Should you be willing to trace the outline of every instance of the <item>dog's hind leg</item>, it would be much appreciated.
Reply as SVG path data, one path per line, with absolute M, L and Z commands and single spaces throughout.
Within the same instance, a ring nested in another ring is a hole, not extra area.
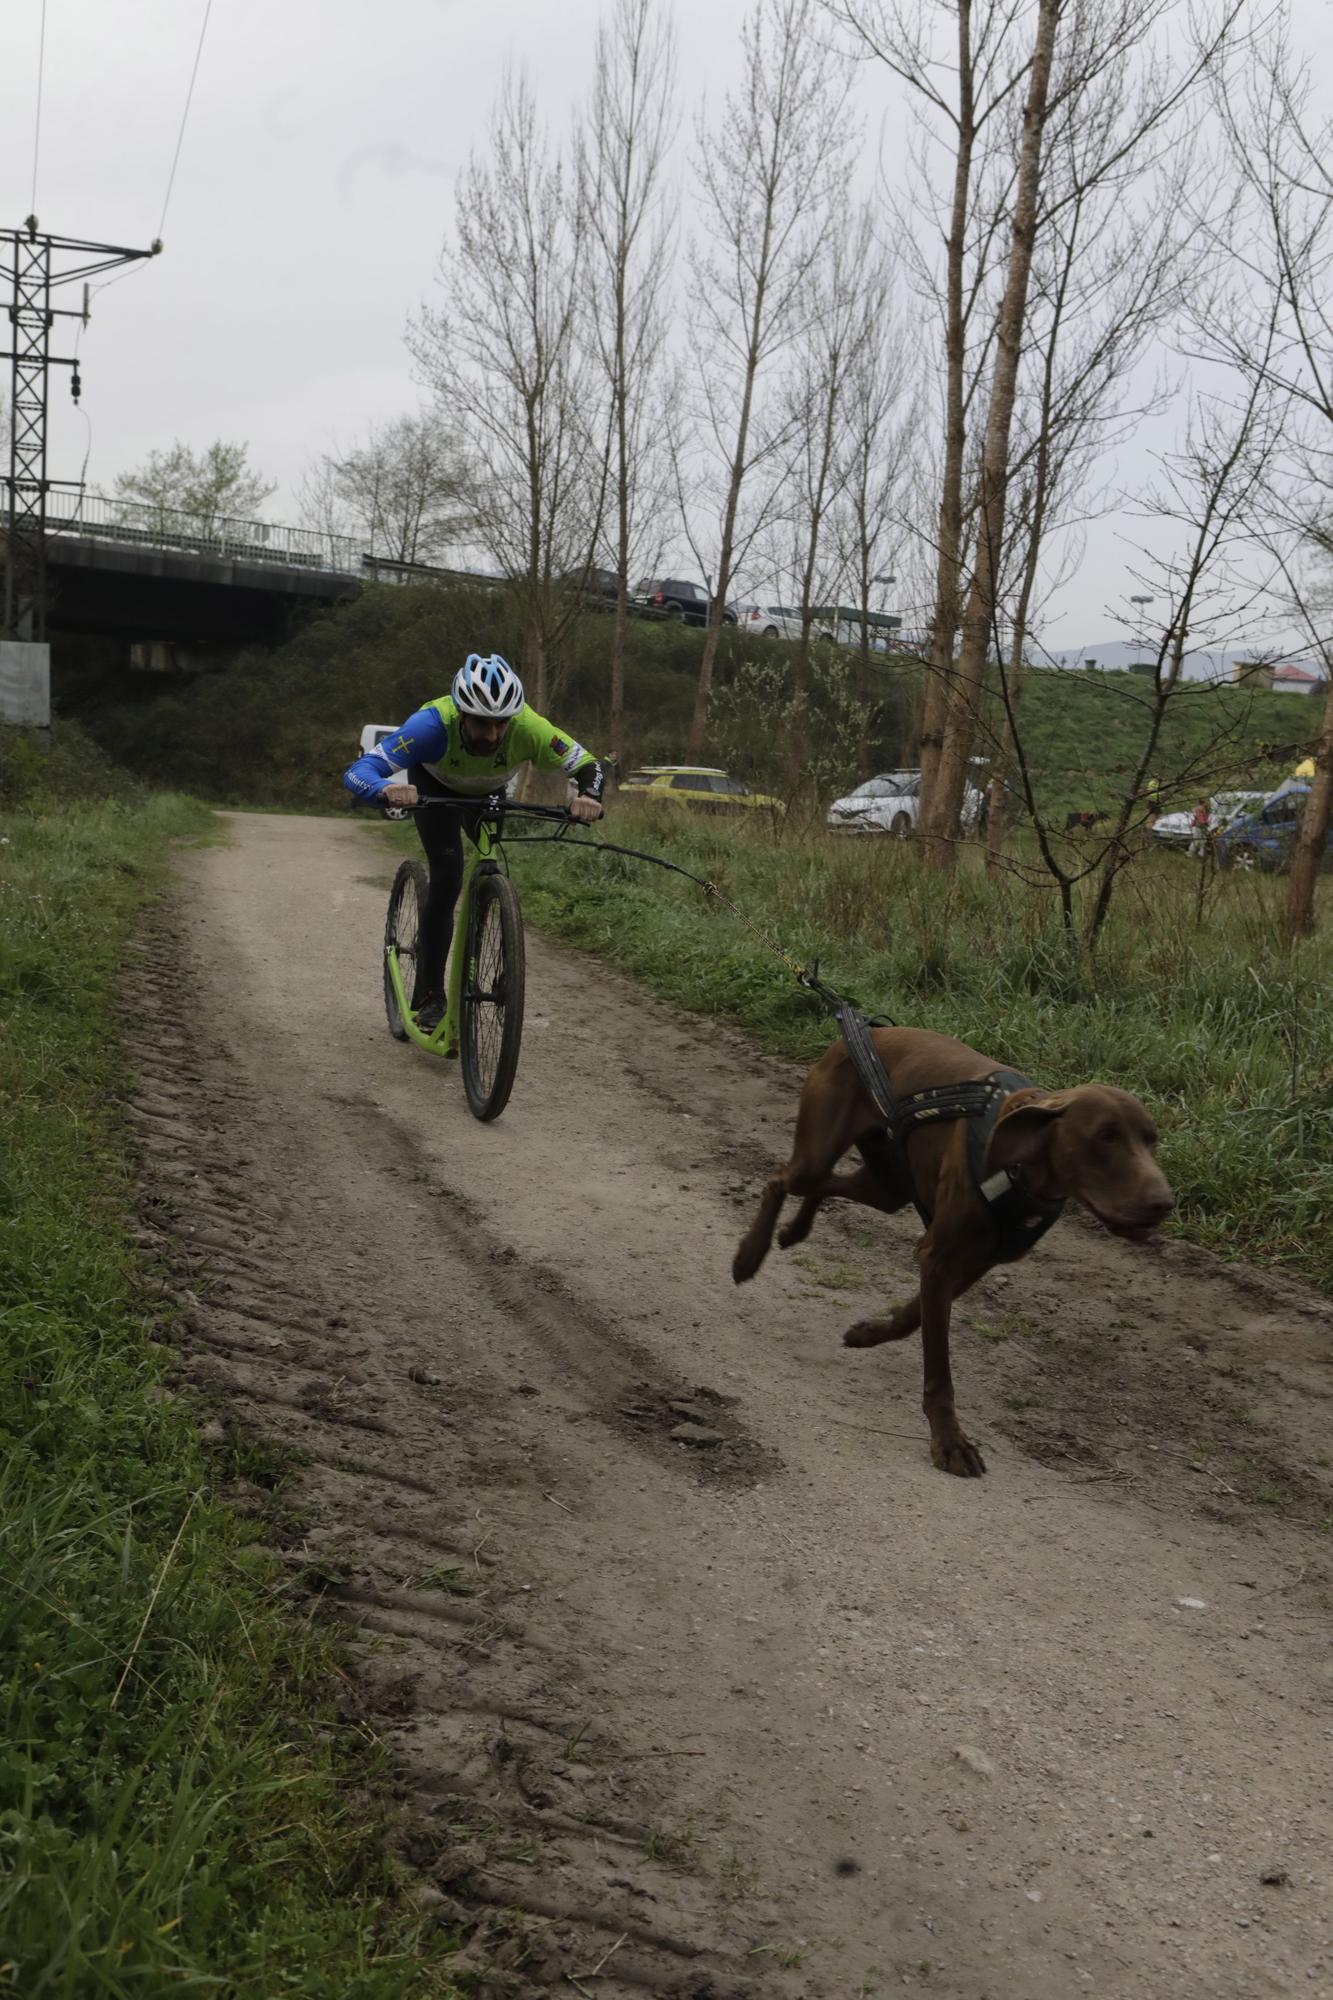
M 820 1207 L 828 1199 L 841 1198 L 892 1213 L 903 1205 L 902 1198 L 886 1186 L 880 1174 L 868 1164 L 846 1174 L 829 1173 L 822 1185 L 806 1196 L 796 1216 L 778 1232 L 778 1243 L 785 1248 L 804 1240 L 809 1234 Z
M 778 1232 L 778 1241 L 784 1247 L 805 1239 L 824 1200 L 839 1195 L 855 1200 L 874 1201 L 873 1195 L 865 1190 L 873 1179 L 864 1168 L 842 1177 L 831 1171 L 832 1163 L 827 1158 L 813 1166 L 796 1154 L 787 1166 L 770 1177 L 762 1192 L 758 1214 L 738 1248 L 733 1263 L 733 1280 L 739 1284 L 754 1275 L 770 1248 L 777 1219 L 787 1195 L 802 1197 L 801 1206 L 791 1223 Z
M 838 1045 L 810 1073 L 802 1090 L 790 1161 L 766 1181 L 755 1220 L 742 1239 L 733 1261 L 733 1279 L 740 1284 L 754 1275 L 767 1255 L 782 1206 L 788 1195 L 802 1198 L 802 1208 L 790 1231 L 783 1231 L 782 1242 L 798 1241 L 808 1233 L 820 1205 L 830 1193 L 848 1192 L 861 1176 L 850 1176 L 846 1187 L 838 1183 L 832 1170 L 864 1131 L 866 1112 L 846 1088 L 847 1057 Z
M 765 1184 L 756 1217 L 737 1249 L 732 1266 L 733 1281 L 739 1284 L 746 1281 L 756 1273 L 770 1248 L 777 1219 L 789 1190 L 790 1165 L 773 1174 Z

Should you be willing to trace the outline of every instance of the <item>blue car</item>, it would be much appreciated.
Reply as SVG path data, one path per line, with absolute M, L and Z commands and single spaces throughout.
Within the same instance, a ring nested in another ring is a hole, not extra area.
M 1271 872 L 1288 868 L 1311 786 L 1298 781 L 1288 781 L 1256 810 L 1236 816 L 1217 835 L 1214 847 L 1219 866 L 1257 868 Z M 1323 866 L 1333 865 L 1333 828 L 1329 828 Z

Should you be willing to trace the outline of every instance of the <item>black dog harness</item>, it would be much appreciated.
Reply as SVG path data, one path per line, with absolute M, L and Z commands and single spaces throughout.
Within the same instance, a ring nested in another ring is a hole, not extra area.
M 1000 1112 L 1014 1092 L 1032 1087 L 1030 1078 L 1012 1069 L 995 1069 L 985 1079 L 931 1088 L 901 1099 L 896 1098 L 864 1017 L 849 1005 L 842 1006 L 837 1017 L 853 1065 L 884 1122 L 890 1169 L 908 1191 L 924 1225 L 929 1227 L 934 1216 L 917 1191 L 907 1152 L 907 1138 L 924 1126 L 964 1119 L 968 1121 L 967 1162 L 975 1188 L 986 1202 L 1000 1237 L 1000 1260 L 1016 1259 L 1030 1249 L 1063 1213 L 1065 1201 L 1040 1199 L 1023 1186 L 1020 1168 L 1005 1168 L 987 1175 L 987 1153 Z

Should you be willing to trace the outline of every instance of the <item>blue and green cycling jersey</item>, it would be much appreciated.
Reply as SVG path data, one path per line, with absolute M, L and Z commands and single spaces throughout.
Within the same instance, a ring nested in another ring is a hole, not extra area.
M 464 746 L 458 712 L 451 696 L 428 702 L 370 751 L 359 756 L 344 773 L 344 786 L 362 799 L 374 799 L 412 766 L 423 765 L 452 792 L 465 796 L 483 797 L 502 790 L 508 777 L 528 762 L 543 772 L 563 771 L 575 782 L 580 793 L 600 800 L 604 781 L 602 766 L 592 753 L 525 704 L 512 720 L 497 749 L 477 755 Z

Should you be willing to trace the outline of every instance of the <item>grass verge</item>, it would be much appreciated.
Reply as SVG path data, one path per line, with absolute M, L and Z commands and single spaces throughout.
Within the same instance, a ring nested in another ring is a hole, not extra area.
M 204 835 L 204 810 L 178 798 L 88 798 L 43 811 L 41 773 L 29 757 L 23 802 L 0 814 L 0 1611 L 0 1990 L 36 1996 L 146 1996 L 180 1989 L 244 1997 L 295 1991 L 314 2000 L 450 1994 L 443 1934 L 420 1938 L 386 1852 L 369 1743 L 338 1714 L 339 1669 L 328 1638 L 281 1604 L 273 1568 L 248 1525 L 213 1495 L 212 1478 L 233 1468 L 205 1460 L 187 1405 L 160 1394 L 167 1359 L 131 1238 L 131 1153 L 114 1105 L 126 1086 L 110 1025 L 124 942 L 164 879 L 169 842 Z
M 1227 1254 L 1282 1265 L 1333 1291 L 1333 1015 L 1325 1001 L 1333 978 L 1333 930 L 1327 925 L 1289 956 L 1278 947 L 1275 905 L 1282 883 L 1260 876 L 1219 877 L 1201 898 L 1183 855 L 1145 853 L 1123 884 L 1095 961 L 1062 935 L 1053 896 L 1012 883 L 995 886 L 966 866 L 951 883 L 924 873 L 903 844 L 791 835 L 622 805 L 605 837 L 659 852 L 711 881 L 803 963 L 818 957 L 831 983 L 899 1021 L 955 1035 L 1055 1087 L 1097 1077 L 1140 1093 L 1163 1125 L 1162 1159 L 1177 1195 L 1176 1230 Z M 775 1053 L 810 1061 L 828 1045 L 832 1024 L 776 958 L 722 907 L 690 884 L 634 861 L 518 846 L 511 851 L 528 918 L 569 943 L 598 954 L 682 1006 L 738 1024 Z

